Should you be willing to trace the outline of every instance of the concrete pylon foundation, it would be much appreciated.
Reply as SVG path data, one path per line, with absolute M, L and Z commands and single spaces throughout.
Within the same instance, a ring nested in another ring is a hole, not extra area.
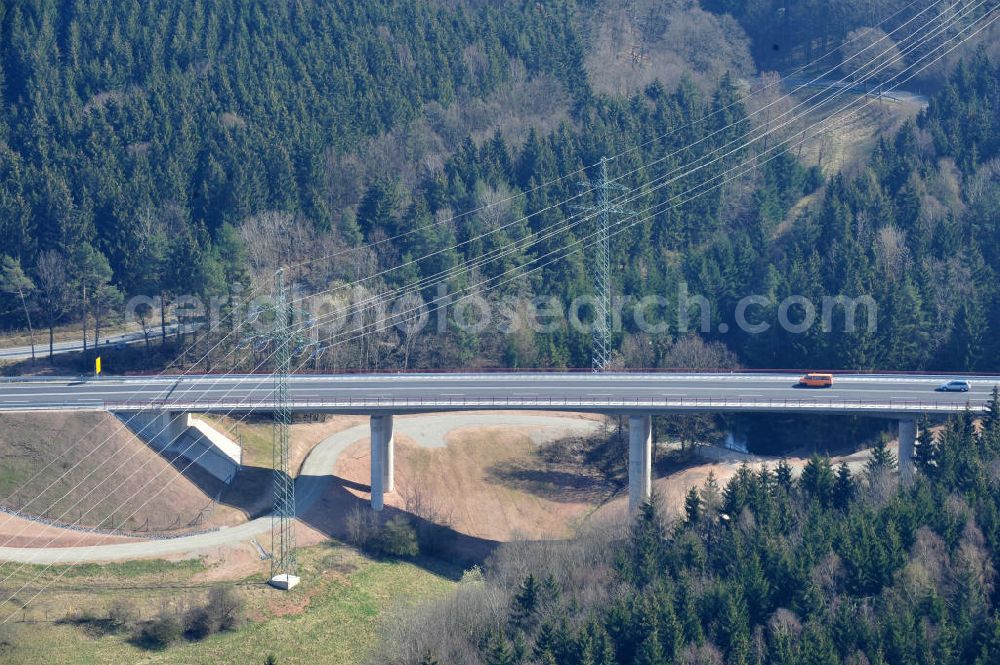
M 629 512 L 634 514 L 651 495 L 651 471 L 652 439 L 651 416 L 629 416 Z
M 374 511 L 381 511 L 384 506 L 384 496 L 385 492 L 394 490 L 394 458 L 393 415 L 373 415 L 370 419 L 371 438 L 370 443 L 371 465 L 370 479 L 371 491 L 371 506 Z
M 916 423 L 915 419 L 910 418 L 898 420 L 898 461 L 900 473 L 900 478 L 903 483 L 907 483 L 912 482 L 914 475 L 914 455 L 916 436 Z

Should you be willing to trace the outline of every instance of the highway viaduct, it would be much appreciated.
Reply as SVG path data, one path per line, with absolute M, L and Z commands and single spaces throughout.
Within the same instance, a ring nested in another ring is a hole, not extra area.
M 633 511 L 650 495 L 651 483 L 652 416 L 701 412 L 722 413 L 786 413 L 860 415 L 892 419 L 898 421 L 900 470 L 904 481 L 911 477 L 917 418 L 924 414 L 950 415 L 968 409 L 978 413 L 987 407 L 994 384 L 1000 383 L 1000 377 L 968 376 L 973 389 L 966 393 L 944 393 L 934 390 L 953 375 L 837 374 L 832 388 L 807 389 L 796 386 L 801 374 L 741 372 L 615 372 L 603 373 L 545 372 L 489 373 L 428 373 L 297 375 L 288 378 L 291 411 L 371 416 L 371 502 L 374 510 L 382 510 L 384 493 L 393 490 L 393 415 L 470 410 L 588 412 L 629 417 L 629 502 Z M 132 412 L 162 412 L 165 428 L 177 420 L 176 414 L 187 412 L 242 414 L 273 411 L 274 379 L 268 375 L 163 375 L 154 377 L 81 379 L 11 380 L 0 384 L 0 411 L 84 409 L 110 411 L 126 417 Z

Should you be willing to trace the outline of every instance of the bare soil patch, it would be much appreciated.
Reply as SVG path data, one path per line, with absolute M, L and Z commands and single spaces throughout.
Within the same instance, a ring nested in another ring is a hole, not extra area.
M 223 505 L 213 505 L 214 496 L 223 485 L 201 478 L 193 480 L 151 449 L 110 414 L 98 412 L 67 413 L 13 413 L 0 415 L 0 505 L 30 517 L 37 516 L 57 523 L 141 533 L 158 532 L 176 532 L 205 527 L 209 516 L 221 523 L 242 520 L 240 512 Z M 8 520 L 0 524 L 0 534 L 21 538 L 20 531 L 40 532 L 40 527 L 24 528 L 24 520 Z M 176 463 L 182 468 L 187 462 L 180 460 Z
M 608 491 L 592 475 L 580 469 L 546 461 L 529 433 L 512 428 L 484 427 L 453 430 L 447 437 L 445 447 L 430 449 L 417 446 L 405 437 L 396 437 L 396 491 L 386 497 L 387 505 L 403 510 L 417 502 L 429 507 L 457 532 L 481 539 L 503 541 L 517 536 L 535 539 L 565 538 L 571 535 L 575 524 L 606 498 Z M 358 498 L 367 499 L 370 463 L 368 442 L 358 442 L 341 457 L 335 474 L 346 481 L 351 492 Z

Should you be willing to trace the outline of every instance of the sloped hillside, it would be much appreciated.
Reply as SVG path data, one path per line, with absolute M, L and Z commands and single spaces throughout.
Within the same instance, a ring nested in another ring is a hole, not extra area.
M 213 505 L 213 499 L 220 488 L 195 473 L 183 474 L 124 427 L 110 413 L 21 413 L 0 415 L 0 506 L 61 523 L 86 527 L 117 528 L 141 533 L 184 530 L 217 520 L 231 508 Z

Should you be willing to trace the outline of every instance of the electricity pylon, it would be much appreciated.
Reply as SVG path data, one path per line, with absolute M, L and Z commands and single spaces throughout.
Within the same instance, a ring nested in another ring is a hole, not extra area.
M 594 310 L 592 365 L 592 370 L 596 373 L 604 371 L 610 363 L 612 348 L 612 297 L 611 292 L 612 280 L 611 273 L 610 222 L 612 214 L 631 215 L 631 213 L 620 206 L 611 202 L 610 193 L 614 191 L 626 192 L 630 190 L 623 185 L 610 182 L 607 169 L 607 159 L 603 156 L 600 163 L 600 180 L 593 188 L 596 192 L 596 206 L 578 208 L 596 214 L 598 227 L 594 261 Z M 588 187 L 588 183 L 581 183 L 581 187 Z
M 269 331 L 253 333 L 243 341 L 251 341 L 259 349 L 273 348 L 275 362 L 274 371 L 272 452 L 273 472 L 273 507 L 271 521 L 271 585 L 289 590 L 298 583 L 294 533 L 295 505 L 295 489 L 289 461 L 291 410 L 288 388 L 292 357 L 316 343 L 300 335 L 294 323 L 297 317 L 287 298 L 284 282 L 284 270 L 280 269 L 275 273 L 273 304 L 262 308 L 264 312 L 270 311 L 274 323 Z

